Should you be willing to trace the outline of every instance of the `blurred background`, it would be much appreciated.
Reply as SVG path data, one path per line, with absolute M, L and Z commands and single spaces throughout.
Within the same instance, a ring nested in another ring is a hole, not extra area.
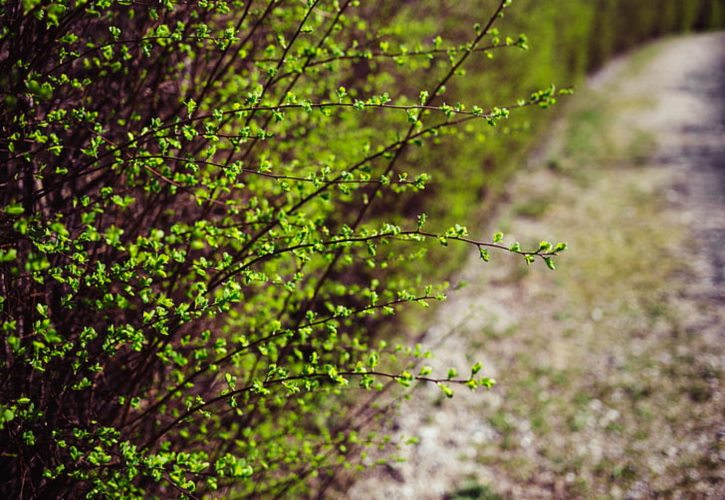
M 551 110 L 522 111 L 494 131 L 427 151 L 444 175 L 434 175 L 434 194 L 446 202 L 425 209 L 439 219 L 480 221 L 474 235 L 487 239 L 494 230 L 506 232 L 506 242 L 524 241 L 529 245 L 550 237 L 570 244 L 556 271 L 499 257 L 487 265 L 471 254 L 461 270 L 460 259 L 441 258 L 439 269 L 454 273 L 448 300 L 425 321 L 413 321 L 412 331 L 426 333 L 416 338 L 435 352 L 434 369 L 461 368 L 483 359 L 485 372 L 499 382 L 486 396 L 458 391 L 453 401 L 446 401 L 435 388 L 421 387 L 400 403 L 398 415 L 391 423 L 400 461 L 374 468 L 348 492 L 352 498 L 633 498 L 723 498 L 725 494 L 725 432 L 723 386 L 725 309 L 725 37 L 722 33 L 724 1 L 528 1 L 518 1 L 499 25 L 502 37 L 526 33 L 529 51 L 508 51 L 472 64 L 466 78 L 457 78 L 451 90 L 465 102 L 504 103 L 550 83 L 576 87 L 576 94 Z M 414 2 L 395 14 L 407 29 L 430 30 L 441 18 L 450 37 L 464 37 L 475 9 L 491 8 L 479 2 Z

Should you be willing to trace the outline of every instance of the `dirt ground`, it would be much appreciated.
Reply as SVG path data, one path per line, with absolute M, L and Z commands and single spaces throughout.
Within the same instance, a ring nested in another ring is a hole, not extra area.
M 499 380 L 493 391 L 473 394 L 459 388 L 453 400 L 444 400 L 435 387 L 420 387 L 402 404 L 392 432 L 398 443 L 413 437 L 415 442 L 392 452 L 404 461 L 374 468 L 347 493 L 349 498 L 425 499 L 463 498 L 725 498 L 725 96 L 725 33 L 666 40 L 613 62 L 578 91 L 546 143 L 512 185 L 496 222 L 486 231 L 504 230 L 507 240 L 532 245 L 542 239 L 568 242 L 569 248 L 553 273 L 540 264 L 529 267 L 505 255 L 496 255 L 488 265 L 473 256 L 454 281 L 455 286 L 428 329 L 422 343 L 436 351 L 433 367 L 443 371 L 452 366 L 464 371 L 477 359 L 484 363 L 484 373 Z

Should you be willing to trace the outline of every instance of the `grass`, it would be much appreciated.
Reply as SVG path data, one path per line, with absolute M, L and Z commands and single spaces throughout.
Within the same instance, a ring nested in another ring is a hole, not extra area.
M 446 496 L 446 500 L 501 500 L 502 497 L 494 493 L 489 486 L 480 484 L 473 482 L 475 483 L 470 483 L 460 488 L 450 495 Z

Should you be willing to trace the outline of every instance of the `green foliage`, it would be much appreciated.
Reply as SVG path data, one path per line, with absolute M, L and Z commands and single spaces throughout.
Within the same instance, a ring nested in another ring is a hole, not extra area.
M 446 500 L 500 500 L 502 497 L 492 492 L 489 486 L 472 482 L 465 485 L 451 494 L 445 496 Z
M 490 249 L 508 252 L 549 265 L 563 246 L 546 243 L 532 249 L 473 239 L 461 224 L 442 225 L 420 213 L 400 218 L 385 205 L 388 200 L 419 200 L 430 179 L 422 151 L 459 128 L 494 128 L 519 109 L 553 105 L 559 92 L 552 86 L 529 90 L 508 107 L 451 101 L 446 88 L 472 60 L 501 48 L 526 49 L 526 36 L 503 37 L 494 26 L 510 2 L 498 1 L 459 39 L 445 40 L 429 30 L 400 30 L 396 18 L 405 6 L 312 0 L 307 2 L 219 1 L 142 3 L 110 0 L 0 2 L 0 65 L 2 142 L 0 264 L 3 350 L 0 413 L 2 495 L 44 497 L 193 497 L 213 492 L 262 496 L 299 494 L 328 487 L 341 470 L 355 466 L 364 447 L 380 444 L 369 423 L 384 411 L 360 402 L 394 384 L 434 383 L 448 397 L 456 386 L 491 388 L 494 382 L 475 364 L 466 378 L 453 369 L 439 376 L 417 366 L 427 353 L 381 339 L 377 332 L 400 307 L 443 299 L 442 288 L 404 270 L 426 264 L 426 249 L 451 243 L 475 246 L 488 261 Z
M 356 467 L 365 448 L 382 444 L 371 423 L 386 411 L 370 403 L 389 386 L 433 383 L 448 397 L 455 386 L 492 387 L 478 363 L 466 378 L 418 367 L 428 353 L 381 338 L 380 332 L 401 307 L 443 299 L 437 253 L 473 246 L 487 262 L 493 250 L 515 253 L 529 263 L 539 260 L 551 269 L 564 244 L 544 242 L 529 250 L 496 234 L 492 241 L 476 240 L 461 223 L 481 189 L 500 181 L 521 154 L 509 116 L 535 121 L 527 110 L 549 108 L 562 93 L 551 82 L 568 80 L 550 72 L 552 58 L 570 57 L 572 76 L 591 65 L 581 44 L 584 30 L 566 22 L 553 23 L 567 41 L 560 51 L 546 19 L 580 13 L 598 26 L 592 8 L 571 0 L 564 8 L 544 6 L 532 17 L 533 3 L 521 0 L 520 17 L 508 15 L 509 0 L 490 0 L 473 26 L 467 1 L 441 16 L 441 2 L 359 2 L 355 0 L 146 2 L 118 0 L 0 0 L 0 156 L 0 278 L 1 350 L 0 437 L 3 497 L 191 497 L 209 494 L 279 496 L 326 490 L 344 469 Z M 531 44 L 535 59 L 527 64 L 518 56 L 501 62 L 495 54 L 524 52 Z

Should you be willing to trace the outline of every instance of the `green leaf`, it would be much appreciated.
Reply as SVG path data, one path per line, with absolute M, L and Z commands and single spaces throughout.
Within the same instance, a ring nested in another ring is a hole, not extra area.
M 488 262 L 489 262 L 490 258 L 490 255 L 488 250 L 482 247 L 479 247 L 479 251 L 480 257 L 483 261 Z
M 11 408 L 5 408 L 2 413 L 2 418 L 0 418 L 0 429 L 2 429 L 5 422 L 9 422 L 13 420 L 15 417 L 15 413 L 13 409 Z
M 537 252 L 548 252 L 552 249 L 552 245 L 550 242 L 546 241 L 541 241 L 537 250 Z
M 447 385 L 439 382 L 438 386 L 441 391 L 446 397 L 451 398 L 454 396 L 454 391 Z
M 18 203 L 17 203 L 6 206 L 3 211 L 9 215 L 20 215 L 24 213 L 24 209 L 22 205 Z
M 493 387 L 496 383 L 495 379 L 486 377 L 484 377 L 479 380 L 479 385 L 480 385 L 489 389 Z

